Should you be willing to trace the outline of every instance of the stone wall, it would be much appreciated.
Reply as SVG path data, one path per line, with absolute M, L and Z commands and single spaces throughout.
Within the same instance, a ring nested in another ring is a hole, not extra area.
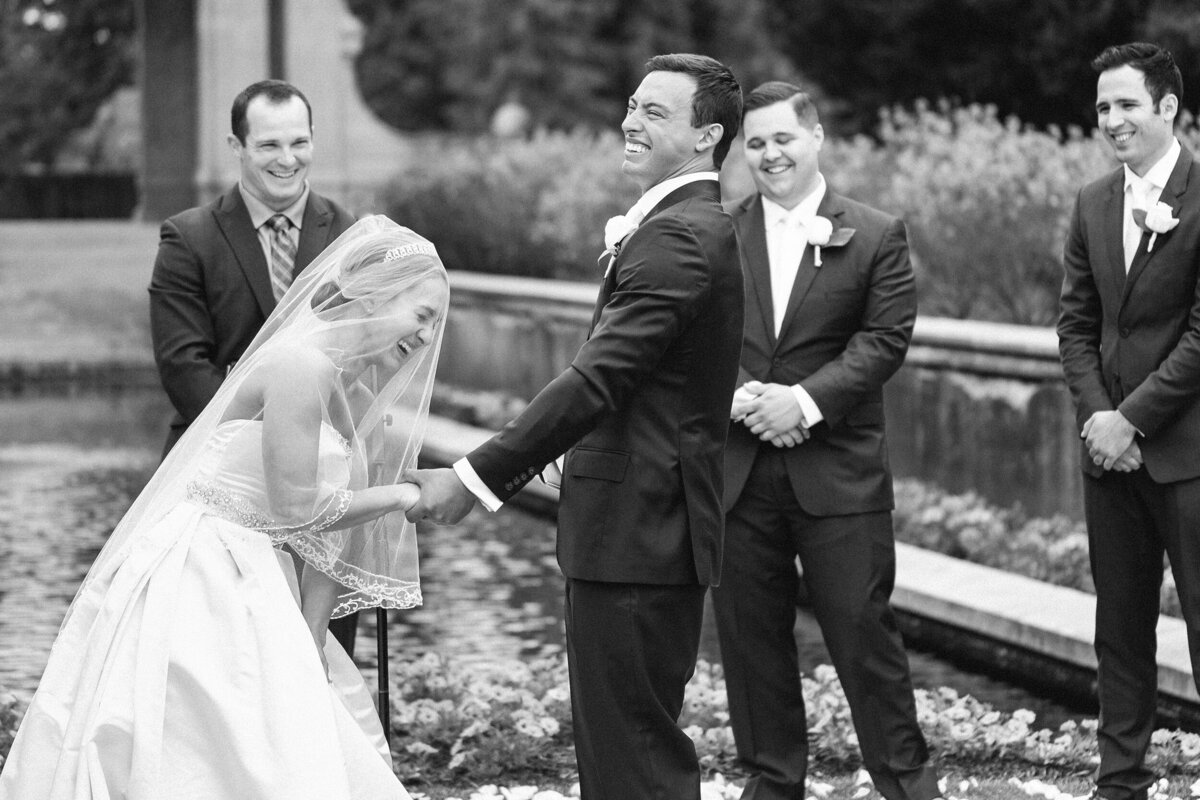
M 974 490 L 1001 506 L 1019 503 L 1036 516 L 1063 513 L 1081 519 L 1082 502 L 1077 440 L 1070 399 L 1059 369 L 1055 334 L 1049 329 L 968 321 L 920 318 L 905 366 L 887 385 L 885 395 L 892 463 L 896 477 L 918 477 L 955 492 Z M 439 379 L 461 387 L 500 391 L 528 399 L 566 367 L 585 338 L 598 285 L 477 274 L 452 271 L 452 308 L 439 367 Z

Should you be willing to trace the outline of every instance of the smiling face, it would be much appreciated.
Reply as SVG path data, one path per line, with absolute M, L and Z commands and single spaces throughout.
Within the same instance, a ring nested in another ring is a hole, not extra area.
M 819 123 L 808 127 L 801 123 L 790 101 L 782 101 L 746 112 L 743 125 L 745 157 L 756 187 L 762 195 L 788 209 L 793 208 L 818 186 L 819 154 L 823 141 L 823 131 Z
M 1146 86 L 1144 72 L 1127 65 L 1101 72 L 1098 80 L 1096 105 L 1099 128 L 1112 147 L 1117 158 L 1141 176 L 1165 154 L 1172 142 L 1174 120 L 1178 110 L 1178 98 L 1173 94 L 1166 94 L 1159 103 L 1157 109 Z
M 710 138 L 712 126 L 698 128 L 692 126 L 692 99 L 697 87 L 696 79 L 684 73 L 655 70 L 646 75 L 628 103 L 626 116 L 622 124 L 625 141 L 623 172 L 635 180 L 643 192 L 666 179 L 693 172 L 713 169 Z
M 381 360 L 389 363 L 393 367 L 397 367 L 422 348 L 431 344 L 448 299 L 448 286 L 440 276 L 430 276 L 382 304 L 371 312 L 370 317 L 374 321 L 370 326 L 370 342 L 366 345 L 369 351 L 381 354 Z
M 311 123 L 306 105 L 301 98 L 294 96 L 275 104 L 262 95 L 251 100 L 246 109 L 247 131 L 244 144 L 231 134 L 228 142 L 239 158 L 241 183 L 250 194 L 275 211 L 281 211 L 296 201 L 303 192 L 313 150 Z

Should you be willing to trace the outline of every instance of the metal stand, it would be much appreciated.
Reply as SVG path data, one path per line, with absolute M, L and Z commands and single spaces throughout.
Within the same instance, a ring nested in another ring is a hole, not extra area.
M 378 712 L 386 740 L 390 746 L 392 733 L 390 725 L 390 699 L 388 657 L 388 624 L 386 608 L 378 607 L 376 611 L 376 632 L 378 687 L 377 696 Z

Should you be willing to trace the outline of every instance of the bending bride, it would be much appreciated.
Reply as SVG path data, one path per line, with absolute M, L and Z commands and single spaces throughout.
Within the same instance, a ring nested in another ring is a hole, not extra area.
M 367 607 L 407 608 L 420 603 L 415 532 L 402 513 L 417 501 L 416 487 L 395 481 L 414 465 L 422 441 L 448 298 L 446 273 L 431 243 L 381 216 L 361 220 L 344 233 L 298 278 L 215 397 L 148 483 L 97 558 L 70 608 L 0 778 L 0 798 L 91 798 L 95 800 L 408 798 L 394 774 L 380 724 L 358 670 L 325 629 L 329 618 Z

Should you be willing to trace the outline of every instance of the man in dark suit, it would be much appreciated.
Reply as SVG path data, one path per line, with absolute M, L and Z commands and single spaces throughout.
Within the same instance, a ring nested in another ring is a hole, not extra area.
M 567 579 L 566 621 L 575 742 L 584 799 L 699 798 L 699 772 L 694 746 L 677 722 L 697 654 L 705 591 L 720 578 L 722 539 L 722 455 L 741 339 L 743 288 L 732 224 L 721 207 L 717 172 L 740 125 L 741 92 L 731 72 L 703 55 L 668 55 L 650 59 L 644 80 L 630 99 L 624 124 L 624 170 L 645 193 L 629 213 L 609 223 L 610 257 L 588 339 L 569 368 L 535 397 L 524 413 L 450 470 L 420 471 L 409 477 L 421 484 L 421 502 L 408 516 L 454 522 L 470 510 L 477 496 L 493 510 L 565 451 L 558 519 L 558 560 Z
M 309 189 L 307 175 L 313 152 L 311 108 L 303 93 L 286 82 L 270 80 L 253 84 L 241 92 L 233 103 L 228 141 L 240 164 L 240 183 L 210 204 L 186 210 L 168 219 L 161 225 L 160 242 L 149 288 L 152 341 L 161 380 L 175 410 L 163 456 L 214 396 L 230 368 L 244 352 L 294 276 L 355 221 L 351 213 Z M 331 629 L 349 653 L 353 651 L 355 616 L 331 622 Z
M 794 636 L 799 556 L 809 597 L 850 706 L 864 763 L 880 793 L 889 800 L 927 800 L 940 794 L 916 715 L 908 664 L 889 601 L 894 581 L 893 489 L 886 448 L 882 387 L 904 360 L 916 314 L 915 284 L 901 221 L 830 191 L 818 168 L 823 131 L 810 98 L 793 84 L 771 81 L 746 95 L 743 124 L 747 162 L 758 191 L 732 210 L 747 284 L 745 332 L 725 463 L 726 542 L 724 575 L 713 595 L 733 730 L 740 758 L 753 772 L 742 795 L 744 800 L 803 798 L 807 763 L 807 726 Z
M 1200 258 L 1200 167 L 1172 133 L 1182 94 L 1182 77 L 1169 53 L 1151 44 L 1135 43 L 1108 48 L 1095 59 L 1099 128 L 1124 166 L 1080 190 L 1064 253 L 1065 274 L 1058 331 L 1064 373 L 1072 394 L 1081 438 L 1085 509 L 1092 571 L 1097 594 L 1095 643 L 1098 665 L 1100 763 L 1096 775 L 1096 795 L 1107 799 L 1146 798 L 1155 777 L 1143 764 L 1156 717 L 1156 629 L 1165 550 L 1173 568 L 1187 630 L 1194 677 L 1200 686 Z

